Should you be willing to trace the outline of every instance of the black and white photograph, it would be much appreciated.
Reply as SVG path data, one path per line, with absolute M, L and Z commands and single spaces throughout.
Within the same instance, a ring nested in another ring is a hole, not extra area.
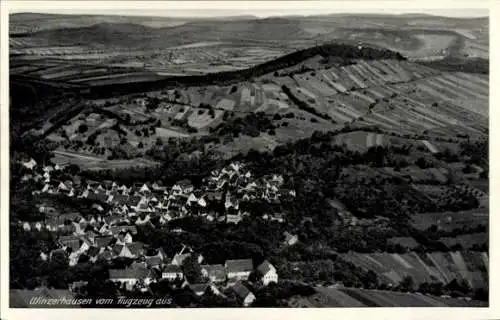
M 116 7 L 100 8 L 95 1 L 60 1 L 46 8 L 37 1 L 9 10 L 8 15 L 8 104 L 1 107 L 9 127 L 1 132 L 10 164 L 2 164 L 8 208 L 2 229 L 8 258 L 1 271 L 8 274 L 8 308 L 168 309 L 175 308 L 483 308 L 490 308 L 490 198 L 489 194 L 490 16 L 488 1 L 448 2 L 441 7 L 420 5 L 376 7 L 360 0 L 357 6 L 338 1 L 269 1 L 227 1 L 223 8 L 208 1 L 161 1 L 134 9 L 129 1 L 112 1 Z

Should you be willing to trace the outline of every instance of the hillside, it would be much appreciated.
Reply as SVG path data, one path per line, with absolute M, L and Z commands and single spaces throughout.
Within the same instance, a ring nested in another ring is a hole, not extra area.
M 172 297 L 172 307 L 224 307 L 241 305 L 227 271 L 229 260 L 239 259 L 248 273 L 236 287 L 245 287 L 255 295 L 254 307 L 403 307 L 488 306 L 489 297 L 489 72 L 487 19 L 455 19 L 421 15 L 399 16 L 375 15 L 329 15 L 314 17 L 291 17 L 172 20 L 140 17 L 73 16 L 27 14 L 14 16 L 11 26 L 25 30 L 10 38 L 10 52 L 11 252 L 11 288 L 23 290 L 46 286 L 61 290 L 85 280 L 83 295 Z M 149 272 L 155 281 L 140 281 L 132 288 L 115 284 L 115 271 L 129 268 Z M 201 263 L 224 270 L 224 278 L 203 292 L 208 282 L 216 282 Z M 263 271 L 274 277 L 276 284 L 264 283 Z M 183 262 L 176 261 L 186 249 L 192 254 Z M 175 271 L 164 280 L 167 267 Z
M 29 43 L 44 43 L 44 46 L 71 46 L 82 45 L 91 48 L 101 45 L 103 39 L 107 39 L 108 49 L 135 49 L 160 50 L 180 44 L 215 41 L 237 43 L 247 46 L 257 43 L 294 50 L 314 45 L 319 42 L 341 39 L 345 41 L 361 42 L 394 50 L 412 58 L 434 59 L 450 55 L 460 57 L 465 56 L 487 58 L 488 46 L 488 18 L 462 19 L 427 16 L 423 17 L 385 16 L 372 15 L 368 16 L 344 15 L 297 17 L 275 17 L 260 19 L 249 17 L 241 17 L 210 19 L 188 19 L 132 17 L 120 17 L 94 16 L 90 17 L 68 16 L 45 16 L 27 17 L 20 15 L 12 17 L 11 30 L 24 31 L 27 42 L 19 43 L 15 42 L 14 48 L 19 49 L 29 47 Z M 109 36 L 115 34 L 113 24 L 128 30 L 123 38 Z

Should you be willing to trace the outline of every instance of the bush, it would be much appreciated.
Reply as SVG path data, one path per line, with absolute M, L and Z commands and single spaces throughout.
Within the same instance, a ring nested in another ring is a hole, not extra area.
M 78 132 L 80 133 L 84 133 L 88 131 L 88 126 L 85 124 L 81 124 L 78 128 Z

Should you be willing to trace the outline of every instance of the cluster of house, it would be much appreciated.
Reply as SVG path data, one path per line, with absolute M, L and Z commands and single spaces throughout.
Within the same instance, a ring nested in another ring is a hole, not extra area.
M 23 176 L 23 181 L 28 183 L 32 180 L 39 182 L 42 188 L 33 192 L 64 195 L 80 199 L 87 199 L 95 202 L 95 207 L 100 211 L 104 211 L 103 204 L 107 204 L 111 209 L 106 215 L 133 216 L 138 216 L 137 224 L 147 224 L 154 218 L 158 218 L 160 225 L 172 220 L 195 214 L 203 217 L 208 221 L 213 221 L 238 224 L 249 213 L 241 210 L 239 205 L 243 201 L 254 201 L 258 199 L 272 203 L 295 197 L 295 191 L 283 187 L 283 177 L 279 175 L 272 175 L 257 179 L 252 178 L 251 172 L 245 169 L 243 164 L 233 163 L 220 170 L 216 170 L 203 180 L 201 188 L 195 189 L 191 181 L 185 179 L 177 182 L 170 189 L 157 183 L 143 183 L 131 186 L 120 185 L 112 181 L 88 181 L 84 184 L 78 179 L 62 181 L 55 173 L 63 169 L 59 166 L 43 166 L 38 173 L 36 163 L 32 159 L 22 164 L 31 171 Z M 283 222 L 285 217 L 280 213 L 264 213 L 261 218 L 274 221 Z
M 239 209 L 240 202 L 259 198 L 268 201 L 279 201 L 280 197 L 295 197 L 294 191 L 282 189 L 283 177 L 276 175 L 266 177 L 260 181 L 253 179 L 251 173 L 240 164 L 234 163 L 219 171 L 212 172 L 210 176 L 203 180 L 203 188 L 196 190 L 189 180 L 182 180 L 169 189 L 156 183 L 129 187 L 108 181 L 98 182 L 87 182 L 84 187 L 71 181 L 59 181 L 55 173 L 63 169 L 59 166 L 44 166 L 39 173 L 35 162 L 31 160 L 22 164 L 31 171 L 26 176 L 36 181 L 42 181 L 43 188 L 34 192 L 42 193 L 65 194 L 69 197 L 83 198 L 95 200 L 96 215 L 84 217 L 78 212 L 59 214 L 55 209 L 44 205 L 38 209 L 46 215 L 45 221 L 33 222 L 20 222 L 25 231 L 47 229 L 58 233 L 58 248 L 49 252 L 40 251 L 40 257 L 44 260 L 51 260 L 55 254 L 62 254 L 66 256 L 71 267 L 83 262 L 110 261 L 117 258 L 127 258 L 135 260 L 131 266 L 124 269 L 109 269 L 109 279 L 129 290 L 136 288 L 149 291 L 149 285 L 162 279 L 188 286 L 196 295 L 201 296 L 210 290 L 223 297 L 229 291 L 233 292 L 244 306 L 251 304 L 256 296 L 241 282 L 247 280 L 253 271 L 263 286 L 279 280 L 276 270 L 267 260 L 255 268 L 251 259 L 229 260 L 223 264 L 213 265 L 203 264 L 204 258 L 200 255 L 196 256 L 206 282 L 190 284 L 186 281 L 182 267 L 185 259 L 195 253 L 186 252 L 184 248 L 172 258 L 167 257 L 162 248 L 152 248 L 137 240 L 137 228 L 154 222 L 165 223 L 173 219 L 191 214 L 205 216 L 208 221 L 220 221 L 228 223 L 238 223 L 244 214 Z M 298 240 L 296 235 L 284 232 L 284 245 L 294 245 Z M 261 218 L 283 221 L 283 217 L 275 214 L 264 214 Z M 220 217 L 212 208 L 213 202 L 225 211 Z M 105 213 L 102 204 L 109 204 L 110 211 Z
M 117 237 L 110 237 L 80 238 L 73 236 L 63 236 L 58 239 L 60 247 L 48 253 L 40 253 L 43 260 L 51 259 L 54 254 L 64 254 L 69 257 L 71 266 L 83 261 L 111 260 L 120 257 L 129 258 L 135 260 L 130 266 L 118 269 L 109 269 L 109 280 L 118 284 L 123 290 L 134 290 L 149 291 L 151 284 L 161 281 L 165 281 L 181 288 L 187 287 L 197 296 L 201 296 L 207 293 L 211 292 L 224 298 L 229 293 L 233 293 L 243 306 L 249 306 L 255 299 L 255 295 L 241 282 L 248 281 L 251 274 L 255 273 L 255 282 L 264 286 L 278 282 L 278 275 L 274 266 L 267 259 L 255 268 L 252 259 L 227 260 L 224 264 L 203 264 L 205 258 L 200 254 L 196 254 L 185 246 L 170 259 L 162 248 L 150 248 L 141 242 L 133 241 L 133 228 L 122 228 Z M 192 255 L 199 264 L 203 281 L 199 283 L 189 283 L 185 276 L 183 268 L 184 261 Z M 81 286 L 85 285 L 85 282 L 78 282 L 70 285 L 70 291 L 76 291 Z

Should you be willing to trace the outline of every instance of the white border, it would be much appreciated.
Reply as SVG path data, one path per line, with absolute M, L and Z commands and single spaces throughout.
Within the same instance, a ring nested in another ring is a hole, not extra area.
M 280 8 L 306 13 L 313 7 L 317 9 L 334 7 L 345 13 L 349 9 L 382 10 L 389 8 L 422 12 L 423 8 L 433 10 L 456 8 L 490 9 L 490 88 L 496 88 L 495 84 L 500 84 L 500 68 L 495 58 L 500 56 L 499 48 L 500 40 L 496 30 L 500 30 L 500 24 L 497 20 L 500 2 L 456 0 L 452 1 L 401 1 L 397 0 L 387 1 L 293 1 L 202 1 L 198 2 L 184 1 L 172 2 L 146 1 L 27 1 L 1 0 L 1 19 L 0 32 L 1 36 L 0 121 L 1 165 L 0 169 L 1 181 L 0 215 L 1 239 L 0 315 L 2 319 L 66 319 L 101 319 L 105 318 L 136 319 L 142 316 L 151 317 L 167 317 L 171 319 L 199 318 L 208 319 L 256 319 L 309 319 L 356 318 L 379 319 L 496 319 L 500 318 L 499 297 L 500 293 L 498 273 L 495 268 L 500 262 L 497 250 L 500 239 L 495 231 L 500 220 L 494 208 L 500 208 L 499 199 L 494 192 L 490 192 L 490 308 L 333 308 L 311 309 L 138 309 L 131 310 L 121 309 L 110 310 L 98 309 L 9 309 L 8 286 L 9 259 L 8 230 L 9 173 L 8 169 L 9 159 L 8 142 L 9 136 L 8 119 L 8 80 L 9 76 L 8 59 L 8 11 L 31 11 L 36 8 L 48 11 L 69 8 L 88 13 L 92 10 L 158 10 L 167 8 L 179 11 L 193 9 L 197 10 L 220 8 L 225 12 L 239 8 L 244 8 L 249 11 L 270 12 L 279 12 Z M 500 115 L 496 109 L 500 100 L 498 91 L 490 90 L 490 176 L 490 191 L 499 190 L 499 167 L 495 166 L 495 159 L 500 159 L 499 148 L 493 142 L 495 136 L 500 136 L 500 130 L 491 125 Z

